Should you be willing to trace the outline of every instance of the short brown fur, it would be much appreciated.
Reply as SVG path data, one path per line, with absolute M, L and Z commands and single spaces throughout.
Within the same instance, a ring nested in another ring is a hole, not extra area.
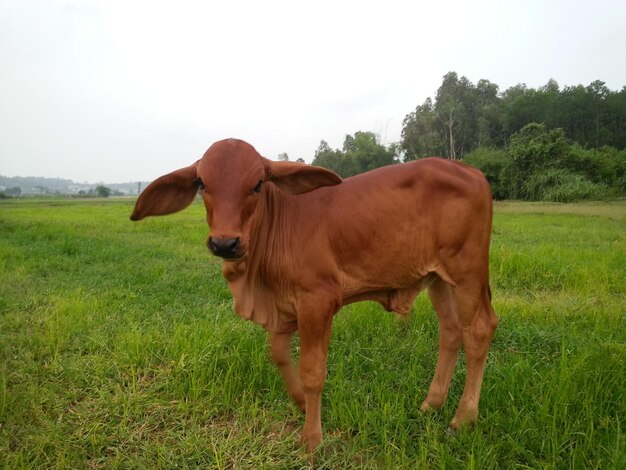
M 140 196 L 130 219 L 137 220 L 153 215 L 163 215 L 185 209 L 201 187 L 212 239 L 237 240 L 237 259 L 223 260 L 223 272 L 233 296 L 236 313 L 264 327 L 269 333 L 270 352 L 283 377 L 289 394 L 306 415 L 301 441 L 312 451 L 321 443 L 321 394 L 326 376 L 326 361 L 333 317 L 343 305 L 362 300 L 375 300 L 386 309 L 406 316 L 420 290 L 427 289 L 440 323 L 439 354 L 434 377 L 421 409 L 425 411 L 443 406 L 462 344 L 467 357 L 467 375 L 463 394 L 450 427 L 456 428 L 476 421 L 485 360 L 498 322 L 489 299 L 488 258 L 492 218 L 492 203 L 488 182 L 478 170 L 461 163 L 435 158 L 386 167 L 343 180 L 328 170 L 297 163 L 273 162 L 260 156 L 252 146 L 240 140 L 230 139 L 214 143 L 198 162 L 155 180 Z M 296 330 L 300 333 L 301 353 L 297 371 L 291 362 L 291 337 Z

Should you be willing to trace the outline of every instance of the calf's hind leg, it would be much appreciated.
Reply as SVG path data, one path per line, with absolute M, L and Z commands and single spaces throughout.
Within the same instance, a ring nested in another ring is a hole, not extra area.
M 429 296 L 438 316 L 439 324 L 439 348 L 437 366 L 428 393 L 421 407 L 422 412 L 441 407 L 446 402 L 452 377 L 458 358 L 462 340 L 462 330 L 458 317 L 455 302 L 451 292 L 452 287 L 439 277 L 428 288 Z
M 462 343 L 465 351 L 467 366 L 466 380 L 463 393 L 451 425 L 453 429 L 475 422 L 478 414 L 478 407 L 486 357 L 498 322 L 491 305 L 488 287 L 479 285 L 468 287 L 461 285 L 453 286 L 438 278 L 429 288 L 429 295 L 439 318 L 439 355 L 435 373 L 426 398 L 420 408 L 425 411 L 442 406 L 447 398 L 452 377 Z
M 456 293 L 459 316 L 462 327 L 462 340 L 467 362 L 467 374 L 463 393 L 454 417 L 451 423 L 451 428 L 456 429 L 462 426 L 476 421 L 478 414 L 478 406 L 487 354 L 498 323 L 497 318 L 491 304 L 490 295 L 488 286 L 484 285 L 474 289 L 458 289 Z

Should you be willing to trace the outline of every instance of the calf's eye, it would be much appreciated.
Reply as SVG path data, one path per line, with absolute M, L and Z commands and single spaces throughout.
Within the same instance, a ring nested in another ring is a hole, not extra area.
M 261 190 L 263 182 L 262 180 L 259 180 L 255 187 L 254 186 L 253 190 L 255 193 L 259 193 Z

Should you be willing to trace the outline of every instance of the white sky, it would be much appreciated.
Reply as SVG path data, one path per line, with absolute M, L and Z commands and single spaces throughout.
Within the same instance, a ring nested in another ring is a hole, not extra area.
M 0 175 L 65 177 L 82 182 L 149 180 L 194 161 L 215 141 L 232 136 L 248 141 L 270 159 L 282 152 L 310 161 L 321 139 L 338 148 L 346 135 L 360 130 L 377 132 L 385 143 L 399 141 L 403 118 L 429 96 L 433 98 L 446 72 L 453 71 L 475 83 L 483 77 L 499 85 L 501 91 L 520 82 L 538 88 L 553 78 L 561 85 L 586 85 L 599 78 L 615 91 L 626 85 L 626 0 L 424 1 L 377 0 L 256 1 L 0 0 Z

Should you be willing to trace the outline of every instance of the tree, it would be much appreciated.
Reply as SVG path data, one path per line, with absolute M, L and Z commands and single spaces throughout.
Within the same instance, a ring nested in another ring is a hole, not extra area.
M 400 146 L 404 153 L 404 157 L 405 161 L 418 159 L 429 156 L 443 155 L 444 141 L 438 128 L 438 122 L 437 117 L 434 111 L 431 99 L 427 98 L 423 104 L 417 107 L 415 111 L 406 116 L 403 122 L 402 139 Z
M 345 153 L 339 150 L 333 150 L 326 141 L 322 140 L 317 148 L 312 164 L 314 165 L 323 167 L 333 171 L 342 177 L 348 177 L 357 173 L 353 162 L 349 160 Z
M 560 107 L 561 102 L 559 85 L 554 79 L 550 79 L 547 84 L 540 88 L 536 96 L 538 117 L 537 115 L 533 121 L 545 123 L 548 128 L 562 127 L 560 120 L 562 115 Z
M 287 153 L 285 152 L 278 154 L 278 161 L 289 161 L 289 157 Z
M 398 146 L 393 146 L 387 147 L 379 143 L 377 135 L 371 132 L 365 132 L 359 131 L 353 135 L 346 135 L 343 145 L 343 150 L 331 149 L 327 142 L 321 141 L 320 145 L 315 153 L 315 157 L 312 164 L 330 169 L 345 178 L 351 176 L 383 166 L 399 162 L 397 155 Z
M 451 159 L 461 159 L 465 153 L 475 147 L 476 137 L 476 90 L 473 84 L 465 77 L 458 78 L 457 72 L 450 72 L 443 77 L 443 82 L 437 92 L 435 106 L 435 111 L 439 120 L 443 125 L 446 144 L 446 156 Z
M 500 100 L 498 94 L 499 86 L 487 80 L 481 78 L 474 89 L 475 99 L 477 126 L 477 138 L 476 147 L 491 147 L 495 145 L 502 145 L 502 140 L 503 136 L 501 130 Z
M 604 125 L 611 139 L 603 143 L 603 145 L 609 145 L 618 149 L 622 149 L 626 148 L 626 86 L 619 92 L 611 92 L 606 99 L 606 113 Z
M 349 159 L 354 160 L 356 172 L 360 173 L 391 164 L 397 163 L 394 150 L 379 143 L 377 135 L 371 132 L 365 132 L 359 131 L 353 136 L 347 135 L 344 144 L 344 151 Z
M 482 78 L 476 87 L 465 77 L 460 77 L 454 72 L 450 72 L 444 76 L 434 102 L 429 98 L 412 113 L 406 116 L 403 122 L 402 139 L 401 147 L 405 155 L 405 161 L 428 156 L 439 155 L 454 159 L 461 159 L 467 153 L 479 146 L 490 146 L 503 143 L 502 123 L 497 85 Z
M 98 185 L 95 190 L 95 195 L 98 197 L 107 198 L 111 195 L 112 191 L 111 189 L 103 185 Z
M 589 85 L 586 90 L 590 98 L 591 110 L 594 126 L 594 136 L 593 143 L 595 147 L 600 146 L 601 136 L 601 124 L 604 120 L 605 115 L 607 111 L 606 101 L 610 92 L 603 81 L 596 80 Z M 602 141 L 606 140 L 606 136 L 602 135 Z M 604 126 L 602 126 L 602 134 L 604 134 Z
M 561 102 L 560 106 L 562 113 L 561 120 L 561 126 L 566 132 L 569 138 L 575 140 L 583 145 L 587 140 L 586 134 L 588 125 L 586 124 L 587 119 L 588 97 L 585 88 L 581 85 L 564 88 L 560 95 Z
M 14 187 L 8 188 L 5 190 L 5 194 L 8 196 L 14 197 L 18 197 L 21 195 L 22 191 L 20 187 L 16 186 Z

